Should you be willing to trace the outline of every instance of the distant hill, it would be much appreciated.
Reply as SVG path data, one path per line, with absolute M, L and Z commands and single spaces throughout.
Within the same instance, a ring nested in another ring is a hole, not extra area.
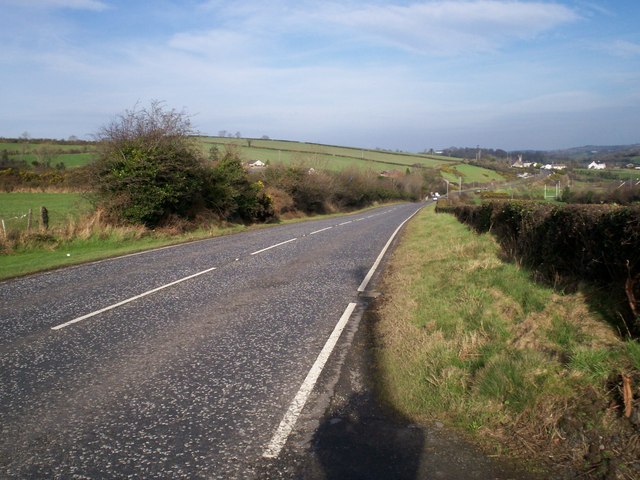
M 214 147 L 220 149 L 229 146 L 238 149 L 241 156 L 247 162 L 258 160 L 268 164 L 296 164 L 326 170 L 342 170 L 346 168 L 356 168 L 376 171 L 381 173 L 385 171 L 404 174 L 408 170 L 419 170 L 430 169 L 437 172 L 445 179 L 456 183 L 461 177 L 463 183 L 486 183 L 506 180 L 503 176 L 490 167 L 468 165 L 460 159 L 441 154 L 429 153 L 415 153 L 377 149 L 371 149 L 279 140 L 226 137 L 203 137 L 198 138 L 205 152 Z
M 627 145 L 599 146 L 592 145 L 572 148 L 547 152 L 550 158 L 557 159 L 564 159 L 576 162 L 582 164 L 589 163 L 593 161 L 602 162 L 609 164 L 617 164 L 621 166 L 632 163 L 640 166 L 640 144 Z
M 506 162 L 513 161 L 521 154 L 524 161 L 543 163 L 573 163 L 577 166 L 585 165 L 593 161 L 604 162 L 613 165 L 623 166 L 631 163 L 640 165 L 640 143 L 630 145 L 612 145 L 606 146 L 590 145 L 565 149 L 545 151 L 539 150 L 521 150 L 507 151 L 500 149 L 496 149 L 472 147 L 451 147 L 441 152 L 448 157 L 468 160 L 488 166 L 495 160 Z
M 223 148 L 228 145 L 233 145 L 247 161 L 260 160 L 264 162 L 289 164 L 294 163 L 303 163 L 312 167 L 333 170 L 339 170 L 351 166 L 356 166 L 360 168 L 369 168 L 379 171 L 402 168 L 437 168 L 443 164 L 459 162 L 459 159 L 433 154 L 420 154 L 405 152 L 330 145 L 302 142 L 265 139 L 222 137 L 198 137 L 204 149 L 208 149 L 214 146 Z

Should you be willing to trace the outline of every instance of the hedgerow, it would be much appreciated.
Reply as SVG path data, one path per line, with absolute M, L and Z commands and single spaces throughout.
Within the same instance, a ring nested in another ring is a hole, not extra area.
M 457 205 L 439 208 L 439 212 L 453 213 L 460 221 L 467 224 L 480 233 L 491 231 L 494 235 L 506 254 L 520 264 L 534 271 L 537 277 L 555 283 L 564 280 L 588 282 L 601 287 L 610 288 L 626 301 L 626 317 L 632 320 L 627 332 L 637 337 L 640 333 L 640 206 L 627 207 L 608 205 L 583 205 L 557 206 L 546 203 L 519 201 L 495 201 L 480 205 Z

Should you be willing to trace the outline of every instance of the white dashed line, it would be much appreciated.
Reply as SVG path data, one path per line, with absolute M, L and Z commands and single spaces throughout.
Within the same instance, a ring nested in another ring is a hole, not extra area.
M 360 292 L 364 292 L 368 284 L 379 265 L 387 250 L 398 232 L 407 221 L 408 221 L 420 211 L 420 208 L 410 216 L 398 226 L 389 239 L 377 258 L 372 267 L 356 291 Z
M 344 312 L 301 386 L 298 392 L 289 407 L 270 442 L 264 452 L 262 456 L 266 458 L 277 458 L 284 446 L 315 384 L 356 306 L 356 303 L 349 303 Z
M 251 255 L 255 255 L 263 252 L 277 247 L 283 245 L 297 240 L 297 238 L 293 238 L 286 241 L 282 242 L 279 243 L 251 253 Z
M 346 225 L 352 223 L 352 221 L 348 221 L 344 222 L 337 225 L 340 226 Z
M 135 296 L 125 300 L 104 308 L 82 316 L 50 328 L 53 330 L 59 330 L 68 326 L 100 314 L 131 302 L 169 287 L 204 274 L 217 269 L 214 267 L 183 278 Z
M 319 233 L 333 228 L 334 227 L 330 226 L 310 233 L 309 235 L 313 235 Z

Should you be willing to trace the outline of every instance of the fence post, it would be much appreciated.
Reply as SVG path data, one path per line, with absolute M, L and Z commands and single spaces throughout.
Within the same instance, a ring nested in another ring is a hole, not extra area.
M 2 232 L 3 238 L 4 239 L 8 238 L 7 237 L 6 228 L 4 219 L 1 219 Z
M 41 213 L 42 227 L 44 230 L 48 230 L 49 222 L 48 209 L 47 211 L 46 207 L 42 206 L 41 209 Z
M 30 208 L 28 212 L 27 231 L 28 232 L 30 233 L 32 227 L 33 213 L 32 209 Z

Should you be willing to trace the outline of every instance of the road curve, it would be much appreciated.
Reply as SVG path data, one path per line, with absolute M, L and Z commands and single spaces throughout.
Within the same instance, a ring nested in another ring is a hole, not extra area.
M 380 208 L 365 213 L 277 227 L 151 251 L 0 283 L 0 478 L 252 478 L 265 452 L 274 455 L 272 442 L 280 424 L 347 306 L 357 300 L 357 291 L 391 236 L 421 206 L 408 204 Z

